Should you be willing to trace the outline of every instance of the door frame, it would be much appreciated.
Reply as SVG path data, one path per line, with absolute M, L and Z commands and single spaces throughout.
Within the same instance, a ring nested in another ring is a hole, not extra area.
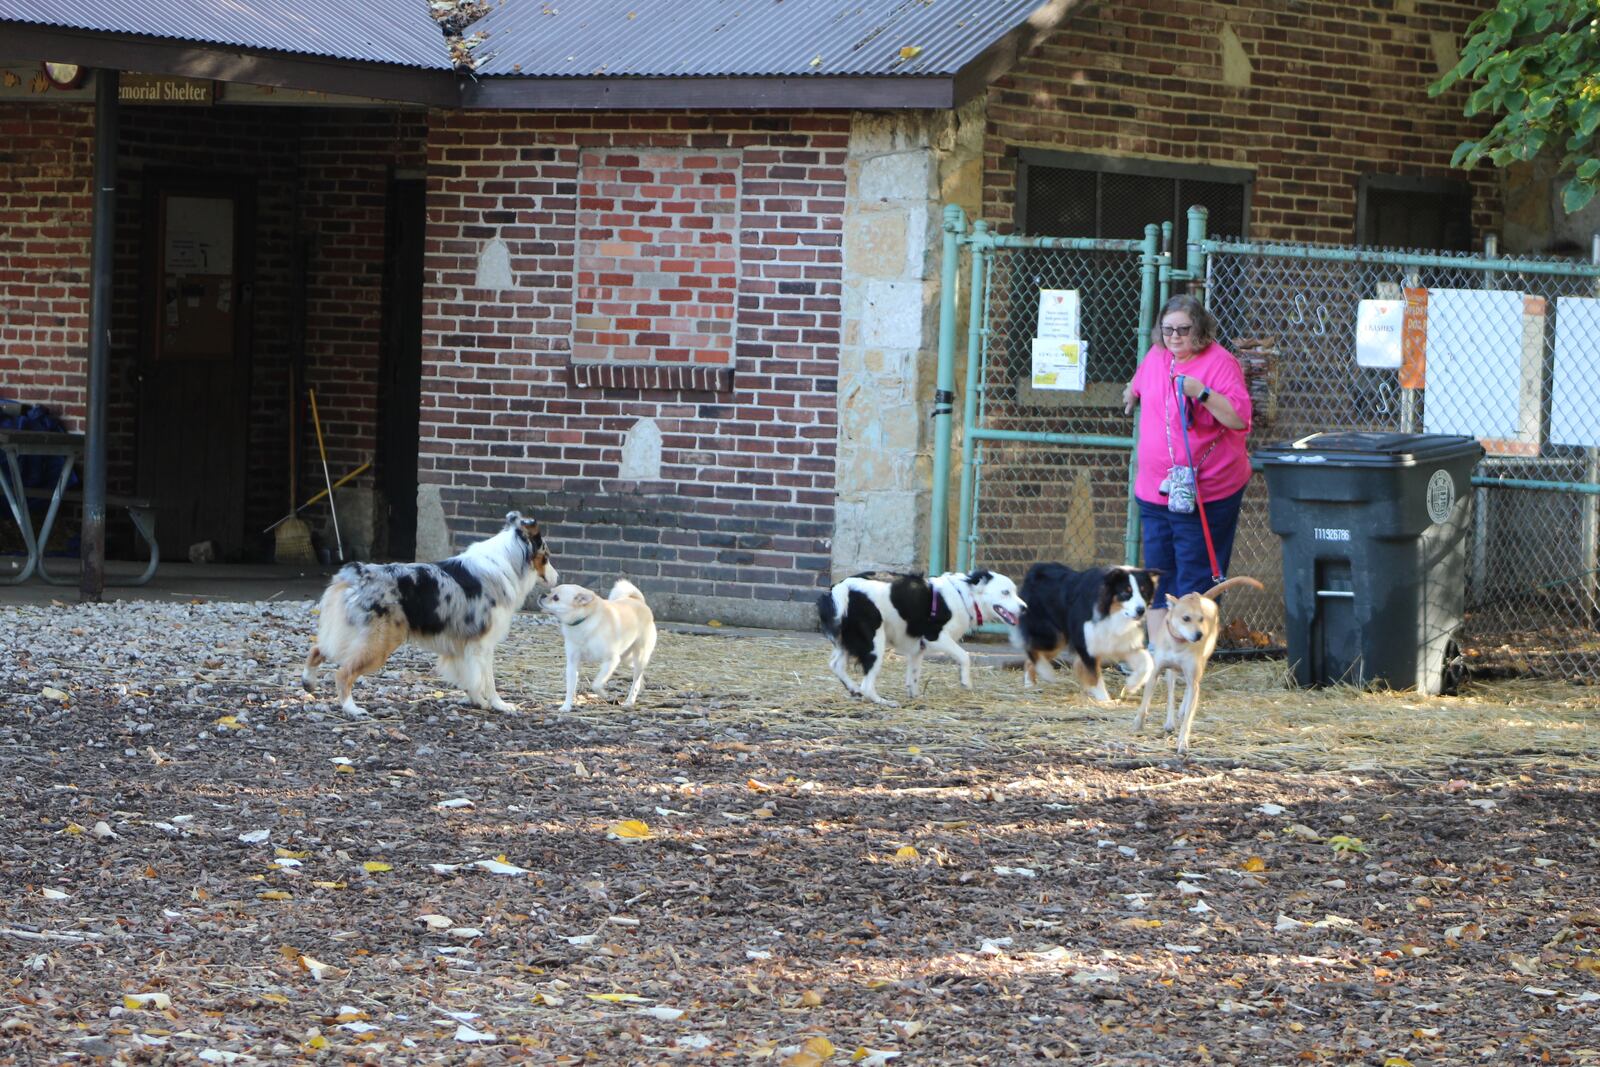
M 156 358 L 164 292 L 165 254 L 163 229 L 165 200 L 173 195 L 231 199 L 233 203 L 233 301 L 237 311 L 233 319 L 232 388 L 225 397 L 215 398 L 231 415 L 224 424 L 233 428 L 233 436 L 223 445 L 229 448 L 227 486 L 208 486 L 206 491 L 224 496 L 226 506 L 222 548 L 234 559 L 245 555 L 252 544 L 245 531 L 251 385 L 254 296 L 256 280 L 255 242 L 257 195 L 255 179 L 245 174 L 152 167 L 142 172 L 143 198 L 138 260 L 140 274 L 137 361 L 137 397 L 135 414 L 136 482 L 139 494 L 164 508 L 151 423 L 151 395 L 163 370 Z

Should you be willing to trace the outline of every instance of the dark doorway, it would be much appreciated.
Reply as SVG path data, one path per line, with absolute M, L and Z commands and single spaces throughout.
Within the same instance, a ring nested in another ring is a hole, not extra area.
M 382 350 L 380 373 L 377 484 L 387 510 L 387 556 L 408 561 L 415 557 L 417 513 L 417 469 L 419 438 L 425 183 L 422 179 L 396 178 L 390 184 L 388 200 Z
M 235 176 L 158 173 L 149 174 L 142 253 L 143 268 L 138 421 L 138 478 L 140 494 L 154 500 L 161 543 L 168 558 L 184 559 L 196 542 L 214 541 L 218 559 L 239 559 L 247 549 L 244 528 L 253 272 L 254 192 L 251 181 Z

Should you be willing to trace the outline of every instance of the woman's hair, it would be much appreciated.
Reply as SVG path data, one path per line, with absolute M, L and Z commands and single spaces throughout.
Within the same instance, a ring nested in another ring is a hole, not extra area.
M 1161 323 L 1170 313 L 1181 313 L 1187 315 L 1194 326 L 1196 343 L 1207 344 L 1215 340 L 1216 330 L 1216 320 L 1196 297 L 1186 294 L 1173 295 L 1166 301 L 1157 317 L 1153 330 L 1153 343 L 1165 345 L 1161 333 Z

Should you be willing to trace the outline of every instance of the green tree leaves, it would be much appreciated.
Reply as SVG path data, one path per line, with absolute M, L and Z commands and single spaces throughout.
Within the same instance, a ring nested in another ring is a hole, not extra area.
M 1600 38 L 1600 0 L 1500 0 L 1494 10 L 1483 13 L 1467 28 L 1461 60 L 1429 89 L 1435 97 L 1462 83 L 1474 83 L 1463 110 L 1468 117 L 1485 113 L 1499 116 L 1494 126 L 1480 138 L 1463 142 L 1452 156 L 1452 165 L 1469 169 L 1486 160 L 1496 166 L 1531 160 L 1548 146 L 1563 151 L 1559 165 L 1570 177 L 1563 191 L 1563 207 L 1570 213 L 1587 205 L 1600 187 Z

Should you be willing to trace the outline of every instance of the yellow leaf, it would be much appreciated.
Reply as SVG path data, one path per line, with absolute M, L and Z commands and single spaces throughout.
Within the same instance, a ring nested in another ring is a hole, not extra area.
M 719 628 L 723 625 L 718 619 L 712 619 L 707 621 L 707 626 L 713 628 Z
M 754 792 L 769 792 L 773 787 L 755 778 L 749 778 L 746 784 L 747 789 Z
M 215 724 L 222 726 L 228 729 L 236 729 L 241 728 L 236 717 L 231 715 L 226 715 L 215 720 Z
M 908 845 L 898 849 L 894 858 L 896 862 L 914 862 L 921 857 L 918 850 L 913 846 Z
M 906 46 L 899 49 L 898 56 L 901 61 L 909 60 L 919 55 L 922 50 L 922 46 Z
M 64 829 L 64 832 L 70 835 L 80 835 L 86 832 L 86 829 L 81 825 L 75 822 L 69 822 Z
M 916 745 L 911 745 L 907 747 L 907 753 L 911 755 L 919 755 L 921 751 L 920 747 Z
M 822 56 L 818 54 L 809 61 L 809 65 L 816 68 L 822 64 L 823 60 Z
M 647 824 L 639 820 L 625 820 L 611 824 L 607 829 L 607 837 L 627 841 L 634 841 L 650 839 L 654 836 Z
M 649 999 L 633 993 L 606 993 L 600 994 L 590 993 L 585 995 L 590 999 L 601 1002 L 614 1003 L 648 1003 Z
M 802 995 L 800 999 L 801 1006 L 806 1007 L 816 1007 L 821 1005 L 823 998 L 817 991 L 808 989 Z
M 269 890 L 258 894 L 258 899 L 266 901 L 286 901 L 292 899 L 292 895 L 287 892 L 279 890 Z
M 335 1023 L 341 1024 L 350 1022 L 366 1020 L 371 1017 L 365 1012 L 360 1010 L 346 1010 L 340 1012 L 334 1019 Z
M 346 888 L 346 883 L 339 881 L 315 881 L 312 883 L 315 887 L 333 890 L 340 890 Z
M 391 871 L 394 868 L 390 864 L 378 861 L 368 861 L 363 864 L 363 869 L 369 873 L 379 873 Z
M 1126 928 L 1139 929 L 1152 929 L 1157 928 L 1163 925 L 1163 921 L 1155 919 L 1133 918 L 1128 918 L 1119 921 L 1116 925 Z
M 67 693 L 52 687 L 44 687 L 41 691 L 41 695 L 49 699 L 65 702 L 69 699 Z
M 335 774 L 355 774 L 356 770 L 353 766 L 340 764 L 335 767 Z
M 1266 864 L 1264 860 L 1257 856 L 1251 856 L 1242 865 L 1242 869 L 1248 872 L 1261 872 L 1266 870 Z
M 258 996 L 261 1000 L 276 1004 L 283 1004 L 285 1005 L 289 1003 L 289 998 L 281 994 L 271 993 L 263 993 Z
M 328 1047 L 328 1042 L 326 1038 L 319 1033 L 304 1042 L 304 1047 L 309 1050 L 314 1051 L 319 1051 Z
M 816 1067 L 832 1056 L 836 1049 L 826 1037 L 815 1037 L 806 1041 L 798 1052 L 783 1061 L 782 1067 Z
M 1412 1063 L 1403 1056 L 1396 1055 L 1386 1058 L 1383 1062 L 1383 1067 L 1413 1067 Z
M 171 1007 L 171 997 L 164 993 L 139 993 L 137 994 L 124 994 L 122 1001 L 124 1008 L 128 1010 L 140 1010 L 163 1011 Z
M 275 857 L 282 858 L 304 859 L 309 858 L 311 854 L 309 850 L 298 851 L 294 851 L 281 847 L 279 847 L 274 850 Z

